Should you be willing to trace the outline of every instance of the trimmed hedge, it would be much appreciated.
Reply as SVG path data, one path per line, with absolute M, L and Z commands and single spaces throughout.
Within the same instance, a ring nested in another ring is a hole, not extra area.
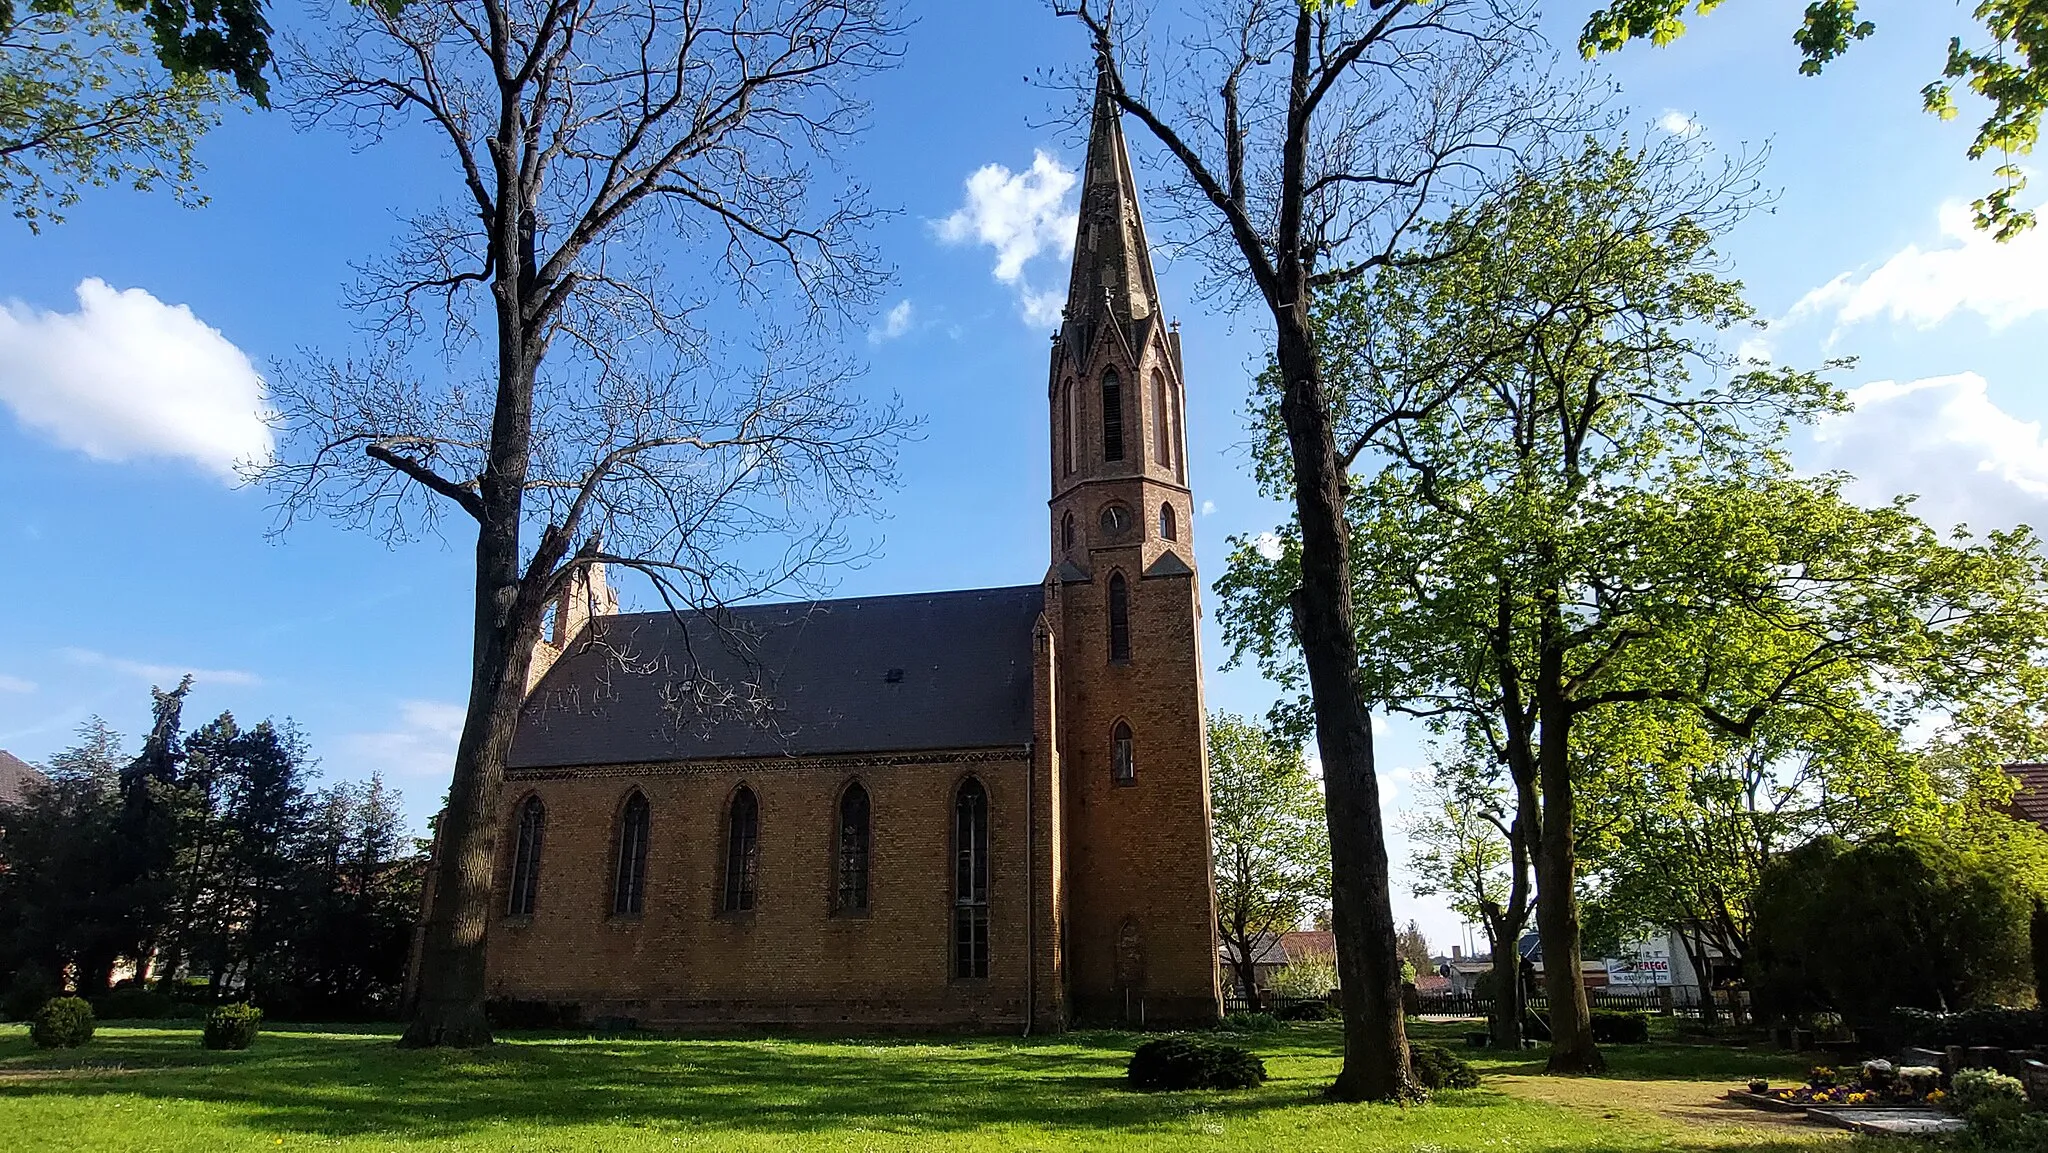
M 1649 1017 L 1647 1013 L 1602 1009 L 1594 1009 L 1591 1013 L 1591 1031 L 1594 1042 L 1604 1044 L 1643 1044 L 1649 1041 Z
M 167 994 L 150 988 L 131 985 L 114 989 L 92 1001 L 99 1019 L 116 1020 L 155 1020 L 174 1015 L 181 1006 Z
M 1338 1016 L 1336 1009 L 1326 1001 L 1310 1000 L 1292 1003 L 1281 1009 L 1277 1015 L 1281 1020 L 1297 1022 L 1316 1022 L 1334 1019 Z
M 512 998 L 492 998 L 485 1002 L 486 1019 L 493 1028 L 513 1030 L 550 1030 L 573 1029 L 579 1026 L 582 1017 L 580 1003 L 558 1002 Z
M 1893 1013 L 1894 1031 L 1902 1045 L 1939 1049 L 1951 1045 L 2021 1049 L 2048 1043 L 2048 1012 L 2041 1009 L 2023 1009 L 1990 1007 L 1947 1013 L 1907 1008 L 1896 1009 Z
M 91 1004 L 82 998 L 66 996 L 50 999 L 35 1014 L 30 1031 L 32 1040 L 40 1048 L 76 1048 L 90 1041 L 96 1029 L 96 1020 Z
M 1270 1013 L 1258 1012 L 1241 1012 L 1230 1014 L 1223 1018 L 1218 1027 L 1223 1031 L 1241 1033 L 1262 1033 L 1271 1032 L 1281 1028 L 1280 1021 Z
M 262 1010 L 246 1002 L 219 1006 L 208 1015 L 203 1029 L 202 1044 L 208 1050 L 244 1050 L 250 1047 L 258 1034 L 263 1015 Z
M 1127 1079 L 1134 1088 L 1150 1091 L 1170 1091 L 1196 1089 L 1235 1089 L 1259 1086 L 1267 1079 L 1263 1061 L 1243 1047 L 1193 1035 L 1174 1035 L 1146 1042 L 1137 1049 L 1127 1067 Z
M 1470 1065 L 1448 1049 L 1427 1042 L 1411 1042 L 1409 1046 L 1411 1066 L 1417 1079 L 1429 1090 L 1478 1088 L 1481 1078 Z

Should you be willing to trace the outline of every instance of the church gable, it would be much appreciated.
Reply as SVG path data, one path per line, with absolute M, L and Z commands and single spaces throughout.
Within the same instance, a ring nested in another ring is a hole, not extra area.
M 1042 586 L 742 606 L 717 612 L 628 614 L 601 619 L 596 633 L 579 636 L 535 688 L 522 713 L 508 766 L 511 770 L 704 759 L 807 756 L 1024 746 L 1032 740 L 1032 633 L 1045 602 Z

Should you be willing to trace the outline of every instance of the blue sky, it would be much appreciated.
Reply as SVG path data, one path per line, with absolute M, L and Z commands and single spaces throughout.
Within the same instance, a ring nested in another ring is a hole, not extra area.
M 33 761 L 61 748 L 92 713 L 133 734 L 145 723 L 148 685 L 198 674 L 189 715 L 292 716 L 307 730 L 331 780 L 381 771 L 404 792 L 417 827 L 441 795 L 467 682 L 468 542 L 430 540 L 393 549 L 334 524 L 303 524 L 275 541 L 266 497 L 226 480 L 221 463 L 250 440 L 262 373 L 301 348 L 345 352 L 357 338 L 340 300 L 351 260 L 384 250 L 398 212 L 446 193 L 448 172 L 420 131 L 363 152 L 330 131 L 298 132 L 282 113 L 234 112 L 201 146 L 210 205 L 189 211 L 163 196 L 100 189 L 40 237 L 0 221 L 0 604 L 0 746 Z M 1854 354 L 1858 409 L 1797 446 L 1804 465 L 1851 469 L 1871 499 L 1919 491 L 1928 516 L 1982 525 L 2048 521 L 2048 463 L 2039 423 L 2048 413 L 2040 352 L 2048 341 L 2048 235 L 2000 247 L 1968 231 L 1962 205 L 1989 186 L 1989 168 L 1963 159 L 1969 129 L 1922 115 L 1917 90 L 1937 72 L 1947 36 L 1969 28 L 1953 4 L 1874 4 L 1881 31 L 1815 80 L 1799 77 L 1789 35 L 1802 4 L 1754 1 L 1726 6 L 1671 49 L 1637 48 L 1604 64 L 1645 131 L 1688 132 L 1717 147 L 1768 144 L 1775 209 L 1748 220 L 1724 247 L 1759 311 L 1777 320 L 1760 345 L 1795 365 Z M 848 167 L 899 213 L 879 236 L 899 275 L 881 308 L 848 330 L 874 394 L 897 393 L 927 424 L 901 455 L 902 487 L 888 495 L 874 561 L 839 578 L 843 595 L 1026 583 L 1046 566 L 1044 360 L 1064 269 L 1078 142 L 1052 126 L 1052 98 L 1024 77 L 1079 58 L 1081 35 L 1034 0 L 916 6 L 900 67 L 872 83 L 873 123 Z M 1260 318 L 1206 313 L 1191 293 L 1192 267 L 1161 268 L 1166 307 L 1184 322 L 1197 563 L 1219 576 L 1228 535 L 1269 529 L 1282 512 L 1258 497 L 1245 470 L 1243 402 L 1260 354 Z M 1401 808 L 1427 752 L 1410 726 L 1391 724 L 1380 748 L 1391 810 Z M 1260 714 L 1274 694 L 1254 673 L 1212 673 L 1211 707 Z M 1398 913 L 1417 916 L 1442 944 L 1459 938 L 1455 917 L 1400 894 Z M 1563 0 L 1550 23 L 1564 45 L 1593 0 Z M 1212 667 L 1226 659 L 1212 621 L 1204 632 Z M 277 15 L 288 26 L 314 18 L 293 6 Z

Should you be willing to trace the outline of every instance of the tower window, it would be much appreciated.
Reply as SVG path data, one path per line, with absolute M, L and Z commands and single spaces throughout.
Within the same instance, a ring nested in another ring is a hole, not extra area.
M 617 837 L 612 909 L 614 915 L 639 915 L 643 910 L 650 827 L 650 806 L 643 794 L 636 789 L 628 799 L 622 811 Z
M 1170 466 L 1172 461 L 1170 438 L 1170 414 L 1167 388 L 1163 374 L 1155 372 L 1153 380 L 1153 413 L 1154 453 L 1155 461 L 1163 466 Z
M 1075 403 L 1073 381 L 1063 383 L 1061 404 L 1062 414 L 1062 461 L 1065 474 L 1072 474 L 1077 466 L 1077 451 L 1075 433 Z
M 752 790 L 742 785 L 733 797 L 728 816 L 726 862 L 722 906 L 723 911 L 729 913 L 750 911 L 755 908 L 758 867 L 758 802 Z
M 1123 408 L 1120 382 L 1115 372 L 1112 370 L 1105 372 L 1102 383 L 1102 418 L 1104 442 L 1104 461 L 1109 462 L 1121 461 L 1124 457 L 1123 436 Z
M 1133 731 L 1127 723 L 1119 721 L 1113 730 L 1111 755 L 1112 783 L 1119 785 L 1135 785 L 1135 759 Z
M 1170 503 L 1163 503 L 1160 508 L 1159 519 L 1159 534 L 1162 539 L 1170 541 L 1177 541 L 1177 517 L 1173 507 Z
M 840 799 L 835 910 L 842 913 L 866 912 L 869 902 L 870 805 L 868 793 L 860 783 L 854 782 L 847 787 Z
M 1122 573 L 1116 573 L 1111 576 L 1108 589 L 1109 637 L 1110 660 L 1115 661 L 1127 661 L 1130 657 L 1130 640 L 1128 594 L 1128 584 Z
M 953 930 L 953 971 L 955 978 L 985 978 L 988 974 L 989 897 L 988 890 L 988 801 L 983 784 L 971 777 L 961 784 L 956 797 L 954 837 L 955 875 Z
M 1076 533 L 1076 519 L 1070 511 L 1062 520 L 1061 537 L 1063 550 L 1071 551 L 1075 547 Z
M 515 830 L 515 845 L 507 911 L 510 916 L 531 916 L 534 910 L 544 832 L 545 814 L 544 807 L 538 796 L 528 796 L 520 807 Z

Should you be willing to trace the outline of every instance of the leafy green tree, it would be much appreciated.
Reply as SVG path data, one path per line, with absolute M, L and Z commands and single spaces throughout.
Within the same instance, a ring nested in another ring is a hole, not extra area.
M 53 975 L 74 967 L 81 990 L 105 989 L 115 963 L 128 946 L 123 907 L 117 904 L 112 866 L 120 814 L 119 776 L 126 759 L 119 735 L 96 716 L 81 726 L 76 744 L 52 757 L 45 767 L 48 784 L 34 786 L 19 803 L 0 810 L 0 946 L 0 973 L 30 970 Z
M 1761 1008 L 1779 1016 L 1829 1007 L 1862 1020 L 1878 1020 L 1898 1006 L 1949 1011 L 2014 1002 L 2031 990 L 2028 928 L 2032 905 L 2022 887 L 1994 861 L 1917 833 L 1884 834 L 1853 846 L 1836 838 L 1821 838 L 1784 855 L 1762 874 L 1757 916 L 1757 964 L 1752 979 Z
M 1476 756 L 1469 743 L 1459 746 L 1457 756 L 1437 764 L 1424 790 L 1423 803 L 1410 812 L 1405 828 L 1414 850 L 1409 863 L 1415 896 L 1441 896 L 1463 920 L 1480 924 L 1487 936 L 1489 955 L 1504 972 L 1514 973 L 1517 944 L 1527 924 L 1532 905 L 1530 822 L 1508 814 L 1507 791 L 1499 782 L 1499 762 L 1490 749 Z M 1487 1012 L 1492 1045 L 1514 1052 L 1522 1049 L 1526 1008 L 1522 981 L 1513 978 L 1495 986 Z
M 1328 897 L 1330 858 L 1322 799 L 1299 748 L 1237 716 L 1225 713 L 1211 717 L 1208 727 L 1212 821 L 1212 851 L 1216 873 L 1218 931 L 1243 996 L 1256 1006 L 1260 998 L 1255 969 L 1257 957 L 1283 933 L 1297 928 Z
M 1407 979 L 1411 981 L 1420 976 L 1432 973 L 1434 969 L 1434 962 L 1430 946 L 1417 921 L 1412 918 L 1397 935 L 1397 954 L 1412 971 Z
M 1579 980 L 1578 843 L 1582 779 L 1628 761 L 1585 744 L 1603 710 L 1650 701 L 1685 707 L 1731 739 L 1746 739 L 1773 713 L 1873 708 L 1885 714 L 1962 699 L 2028 661 L 2043 632 L 2039 553 L 2029 531 L 1992 535 L 1982 544 L 1949 544 L 1900 504 L 1869 511 L 1842 496 L 1843 477 L 1796 475 L 1780 450 L 1791 423 L 1833 410 L 1841 400 L 1817 375 L 1742 364 L 1721 349 L 1716 333 L 1750 318 L 1738 284 L 1721 274 L 1714 236 L 1740 214 L 1740 169 L 1703 177 L 1683 149 L 1668 145 L 1640 153 L 1595 146 L 1439 227 L 1468 232 L 1450 257 L 1420 268 L 1388 270 L 1327 312 L 1330 379 L 1347 387 L 1345 419 L 1379 429 L 1369 441 L 1390 463 L 1351 487 L 1358 655 L 1372 699 L 1433 716 L 1469 718 L 1494 736 L 1515 786 L 1538 794 L 1533 844 L 1554 1036 L 1550 1068 L 1567 1073 L 1602 1067 Z M 1283 531 L 1278 549 L 1241 541 L 1220 587 L 1227 640 L 1287 684 L 1301 677 L 1283 642 L 1298 550 Z M 1435 394 L 1428 408 L 1388 423 L 1378 417 L 1420 390 Z
M 2048 0 L 1978 0 L 1972 11 L 1991 43 L 1967 48 L 1960 38 L 1951 39 L 1941 77 L 1922 90 L 1924 108 L 1946 120 L 1956 116 L 1955 91 L 1960 84 L 1992 105 L 1967 151 L 1972 161 L 1996 152 L 2006 159 L 1995 171 L 2003 184 L 1974 203 L 1977 225 L 2004 241 L 2035 224 L 2034 212 L 2018 208 L 2014 200 L 2027 185 L 2018 157 L 2029 155 L 2038 141 L 2044 112 L 2048 112 Z M 1618 50 L 1634 39 L 1645 38 L 1664 46 L 1685 33 L 1684 15 L 1691 10 L 1703 15 L 1719 7 L 1724 0 L 1614 0 L 1591 14 L 1579 43 L 1586 56 Z M 1857 41 L 1875 33 L 1875 23 L 1862 18 L 1859 0 L 1817 0 L 1806 7 L 1804 21 L 1792 36 L 1804 57 L 1799 71 L 1814 76 Z

